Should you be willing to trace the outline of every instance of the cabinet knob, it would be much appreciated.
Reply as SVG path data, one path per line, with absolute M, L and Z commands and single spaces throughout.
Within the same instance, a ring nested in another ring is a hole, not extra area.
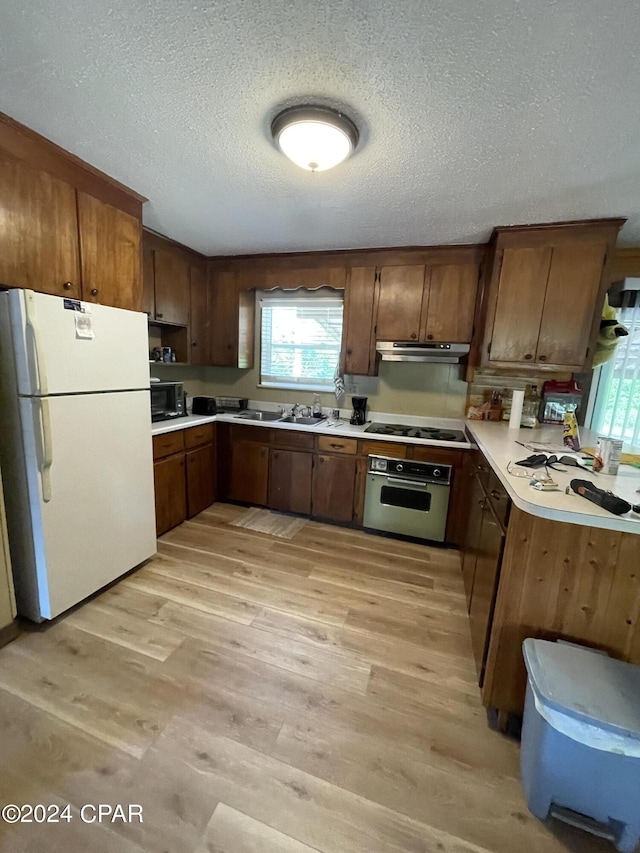
M 498 491 L 499 490 L 493 489 L 490 492 L 491 497 L 492 497 L 497 500 L 501 500 L 503 498 L 503 494 Z
M 73 285 L 72 286 L 72 282 L 68 281 L 67 281 L 63 283 L 63 289 L 67 291 L 71 289 Z
M 90 295 L 94 297 L 96 297 L 98 294 L 98 289 L 94 288 L 92 288 L 90 292 Z
M 432 334 L 428 334 L 427 337 L 428 340 L 433 340 L 433 336 Z
M 538 357 L 539 361 L 543 362 L 547 360 L 547 356 L 545 355 L 541 355 L 539 356 Z
M 163 313 L 159 313 L 159 311 L 156 315 L 156 316 L 158 319 L 162 319 L 163 317 Z
M 352 355 L 353 351 L 351 348 L 348 348 L 347 350 L 347 354 L 350 355 Z
M 533 354 L 527 353 L 529 354 L 525 354 L 524 359 L 527 360 L 531 360 L 533 356 L 531 355 Z
M 196 341 L 193 341 L 192 343 L 192 347 L 197 347 L 197 345 L 198 345 Z
M 411 337 L 412 339 L 416 339 L 417 338 L 417 334 L 414 332 L 415 333 L 411 333 Z

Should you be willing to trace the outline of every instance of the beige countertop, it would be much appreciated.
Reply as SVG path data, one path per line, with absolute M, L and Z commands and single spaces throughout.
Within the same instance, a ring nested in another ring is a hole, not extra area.
M 362 426 L 351 425 L 348 420 L 341 420 L 332 425 L 325 420 L 311 426 L 271 421 L 259 421 L 241 418 L 233 414 L 219 414 L 211 416 L 188 415 L 184 417 L 152 424 L 152 435 L 158 435 L 207 423 L 214 422 L 241 424 L 260 428 L 281 429 L 308 432 L 352 438 L 362 438 L 373 441 L 398 442 L 405 444 L 426 445 L 442 447 L 454 450 L 468 450 L 473 448 L 472 442 L 447 442 L 424 439 L 366 433 L 365 430 L 371 421 L 387 423 L 399 423 L 411 426 L 433 426 L 464 431 L 465 425 L 464 420 L 441 418 L 433 418 L 373 412 L 369 414 L 369 422 Z M 262 410 L 271 410 L 264 404 L 260 404 Z
M 515 442 L 544 442 L 562 446 L 562 427 L 546 426 L 535 429 L 509 430 L 507 424 L 478 421 L 466 421 L 466 427 L 485 456 L 516 506 L 523 511 L 549 519 L 625 532 L 640 533 L 640 515 L 630 512 L 621 516 L 614 515 L 571 491 L 566 495 L 565 490 L 572 479 L 582 479 L 591 481 L 599 488 L 610 491 L 632 504 L 640 504 L 640 469 L 627 465 L 621 465 L 617 475 L 606 475 L 567 467 L 566 473 L 555 470 L 548 471 L 561 489 L 554 492 L 540 492 L 531 487 L 527 478 L 514 477 L 507 472 L 507 465 L 524 459 L 533 452 Z M 597 436 L 589 431 L 581 430 L 581 441 L 583 446 L 594 447 Z

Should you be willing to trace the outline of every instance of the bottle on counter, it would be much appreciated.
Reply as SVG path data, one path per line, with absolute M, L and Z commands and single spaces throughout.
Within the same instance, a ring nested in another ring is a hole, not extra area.
M 315 418 L 321 419 L 323 416 L 322 412 L 322 408 L 320 398 L 318 394 L 314 394 L 313 402 L 312 407 L 312 416 Z
M 538 395 L 536 385 L 527 385 L 523 405 L 521 421 L 521 427 L 534 428 L 538 425 L 538 416 L 540 404 L 540 399 Z

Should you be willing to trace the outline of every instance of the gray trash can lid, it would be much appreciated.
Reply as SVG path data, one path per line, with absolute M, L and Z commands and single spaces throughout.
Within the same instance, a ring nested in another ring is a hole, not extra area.
M 584 648 L 529 638 L 524 641 L 523 648 L 524 657 L 531 685 L 539 701 L 555 710 L 610 731 L 620 736 L 640 740 L 640 666 L 616 660 Z

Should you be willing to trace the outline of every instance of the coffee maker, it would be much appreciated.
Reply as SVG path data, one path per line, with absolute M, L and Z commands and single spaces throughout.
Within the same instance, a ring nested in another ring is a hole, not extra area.
M 353 412 L 350 420 L 350 424 L 357 425 L 364 425 L 366 422 L 366 409 L 368 398 L 364 397 L 352 397 Z

